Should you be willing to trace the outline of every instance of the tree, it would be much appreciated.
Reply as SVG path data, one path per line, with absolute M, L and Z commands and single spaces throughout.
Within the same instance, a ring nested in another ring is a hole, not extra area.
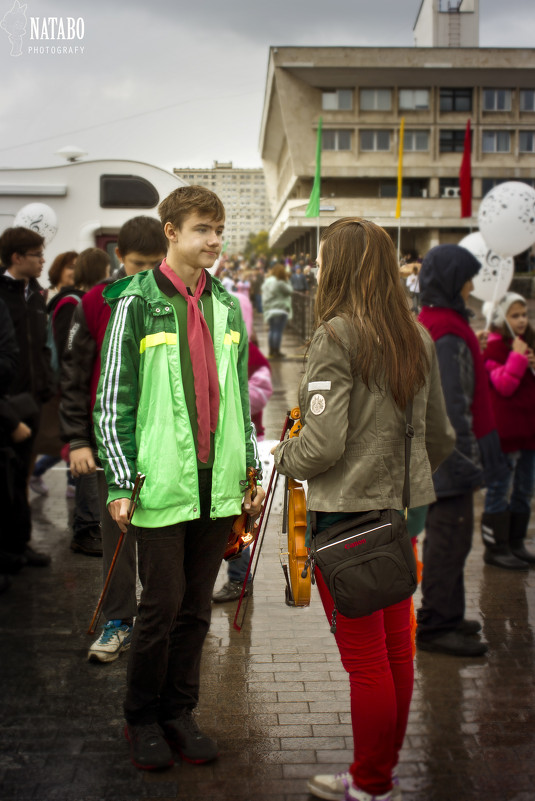
M 263 256 L 269 261 L 274 257 L 279 259 L 283 253 L 278 249 L 273 249 L 269 247 L 269 233 L 263 230 L 256 233 L 251 233 L 245 246 L 244 251 L 244 257 L 250 260 L 255 257 Z

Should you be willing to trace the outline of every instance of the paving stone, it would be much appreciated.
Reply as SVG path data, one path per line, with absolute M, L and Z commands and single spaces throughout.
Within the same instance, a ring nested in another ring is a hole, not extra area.
M 127 656 L 105 666 L 88 663 L 87 650 L 93 639 L 86 632 L 101 586 L 101 562 L 70 552 L 69 517 L 73 505 L 65 501 L 65 473 L 55 469 L 46 476 L 51 491 L 47 498 L 32 498 L 35 545 L 52 554 L 50 569 L 24 569 L 0 600 L 0 687 L 0 801 L 281 801 L 311 801 L 305 786 L 309 774 L 346 770 L 352 758 L 349 684 L 315 589 L 308 609 L 287 607 L 279 555 L 280 507 L 274 505 L 255 580 L 255 589 L 241 633 L 233 630 L 235 603 L 214 606 L 212 625 L 204 651 L 199 723 L 220 743 L 219 761 L 203 767 L 179 762 L 170 770 L 148 775 L 131 766 L 123 733 L 122 709 Z M 478 492 L 473 548 L 466 563 L 467 615 L 483 622 L 482 638 L 489 644 L 489 654 L 483 659 L 469 660 L 418 652 L 415 662 L 415 692 L 399 767 L 404 801 L 535 801 L 535 688 L 532 676 L 535 659 L 535 570 L 518 575 L 484 566 L 478 525 L 483 495 Z M 264 418 L 267 439 L 279 439 L 285 411 L 294 404 L 302 365 L 297 359 L 272 364 L 275 392 Z M 283 348 L 290 354 L 302 347 L 288 330 Z M 260 323 L 259 340 L 265 343 L 265 331 Z M 223 565 L 217 587 L 226 579 Z M 535 515 L 529 534 L 535 534 Z

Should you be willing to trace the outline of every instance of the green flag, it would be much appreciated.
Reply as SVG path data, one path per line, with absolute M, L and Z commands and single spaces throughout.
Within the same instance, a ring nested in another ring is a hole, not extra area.
M 319 118 L 317 133 L 316 154 L 316 166 L 314 182 L 308 204 L 305 213 L 305 217 L 320 217 L 320 197 L 321 175 L 321 163 L 322 141 L 322 117 Z

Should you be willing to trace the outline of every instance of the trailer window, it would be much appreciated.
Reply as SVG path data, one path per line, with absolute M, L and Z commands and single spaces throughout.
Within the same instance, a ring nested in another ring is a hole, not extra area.
M 159 196 L 155 187 L 147 180 L 141 177 L 132 175 L 100 175 L 100 207 L 105 208 L 129 208 L 146 209 L 153 208 L 159 203 Z

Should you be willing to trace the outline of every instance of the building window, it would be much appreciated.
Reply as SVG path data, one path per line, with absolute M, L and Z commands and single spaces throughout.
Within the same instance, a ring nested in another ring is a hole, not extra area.
M 361 89 L 360 94 L 360 111 L 387 111 L 391 110 L 391 89 Z
M 360 133 L 360 147 L 361 151 L 390 151 L 390 131 L 386 130 L 362 130 Z
M 100 178 L 100 208 L 131 208 L 146 209 L 153 208 L 159 203 L 159 195 L 156 189 L 149 181 L 142 177 L 131 175 L 122 175 L 102 174 Z
M 507 131 L 483 131 L 482 144 L 483 153 L 506 153 L 510 152 L 510 133 Z
M 520 111 L 535 111 L 535 90 L 531 89 L 524 89 L 520 91 Z
M 510 89 L 484 89 L 483 94 L 483 111 L 511 111 L 511 99 L 512 93 Z
M 404 131 L 404 151 L 429 151 L 429 131 L 411 130 Z
M 401 89 L 399 92 L 399 108 L 402 110 L 429 110 L 429 100 L 430 94 L 428 89 Z
M 440 91 L 440 112 L 468 112 L 472 110 L 472 88 L 442 88 Z
M 523 153 L 535 153 L 535 131 L 521 131 L 519 134 L 519 151 Z
M 496 186 L 509 180 L 510 179 L 504 178 L 497 179 L 489 178 L 482 178 L 482 196 L 484 196 L 492 189 Z M 533 188 L 535 188 L 535 179 L 520 179 L 520 182 L 524 183 Z
M 346 151 L 351 150 L 351 130 L 344 130 L 328 129 L 322 131 L 322 150 L 329 150 Z
M 349 89 L 339 89 L 337 90 L 324 90 L 322 93 L 322 110 L 352 110 L 352 103 L 353 91 Z
M 440 133 L 439 148 L 441 153 L 455 152 L 456 153 L 460 152 L 462 153 L 464 149 L 464 144 L 465 130 L 441 130 Z
M 428 181 L 424 179 L 405 179 L 402 184 L 402 197 L 409 197 L 416 198 L 427 197 L 428 191 Z M 385 180 L 380 182 L 379 187 L 379 196 L 382 198 L 392 198 L 397 197 L 398 190 L 397 181 L 391 180 Z

